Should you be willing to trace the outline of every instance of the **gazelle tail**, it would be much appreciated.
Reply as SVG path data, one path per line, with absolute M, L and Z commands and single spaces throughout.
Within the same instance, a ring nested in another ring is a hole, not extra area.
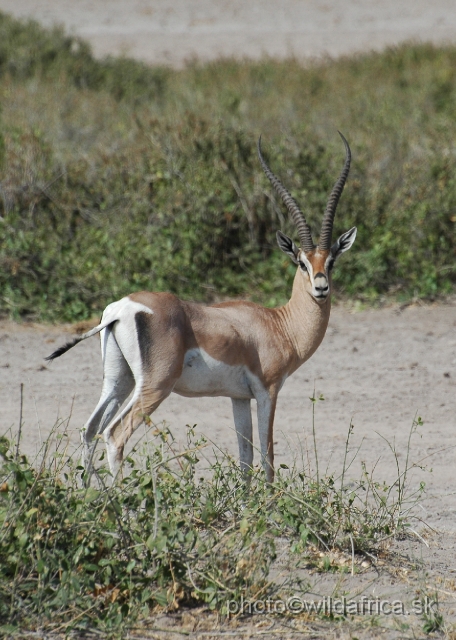
M 59 357 L 65 353 L 77 344 L 82 341 L 98 333 L 117 320 L 111 318 L 102 322 L 92 329 L 62 346 L 60 347 L 50 355 L 45 358 L 46 361 L 51 361 Z

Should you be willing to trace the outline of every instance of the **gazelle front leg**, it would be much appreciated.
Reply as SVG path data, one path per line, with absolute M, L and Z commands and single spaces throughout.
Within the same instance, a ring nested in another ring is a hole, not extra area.
M 273 439 L 273 427 L 276 404 L 277 396 L 277 392 L 269 390 L 269 393 L 266 389 L 257 395 L 257 408 L 259 436 L 262 459 L 262 463 L 266 473 L 267 481 L 271 483 L 274 479 L 274 462 Z
M 252 426 L 251 407 L 249 399 L 238 399 L 232 398 L 232 404 L 233 414 L 237 437 L 238 441 L 241 471 L 248 484 L 250 481 L 250 472 L 252 468 L 253 458 Z

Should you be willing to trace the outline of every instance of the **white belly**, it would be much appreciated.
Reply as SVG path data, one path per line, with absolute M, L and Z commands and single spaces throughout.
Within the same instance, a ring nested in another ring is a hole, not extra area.
M 201 396 L 225 396 L 235 398 L 254 398 L 251 387 L 251 375 L 244 365 L 231 366 L 216 360 L 210 356 L 202 349 L 196 348 L 185 353 L 182 375 L 177 381 L 173 390 L 177 394 L 190 397 Z

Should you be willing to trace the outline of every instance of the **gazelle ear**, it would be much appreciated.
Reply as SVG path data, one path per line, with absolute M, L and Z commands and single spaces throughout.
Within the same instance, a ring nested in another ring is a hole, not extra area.
M 290 256 L 294 263 L 298 265 L 298 259 L 299 249 L 291 239 L 280 231 L 277 231 L 276 236 L 278 245 L 283 252 Z
M 342 234 L 332 246 L 331 249 L 331 254 L 335 260 L 340 254 L 341 254 L 351 248 L 355 240 L 357 232 L 357 228 L 353 227 L 348 231 Z

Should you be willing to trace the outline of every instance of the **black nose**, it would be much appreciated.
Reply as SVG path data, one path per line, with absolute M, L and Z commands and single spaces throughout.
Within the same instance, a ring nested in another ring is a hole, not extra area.
M 324 274 L 320 272 L 315 275 L 314 281 L 315 291 L 323 295 L 327 293 L 329 290 L 329 285 L 327 280 L 325 274 Z

